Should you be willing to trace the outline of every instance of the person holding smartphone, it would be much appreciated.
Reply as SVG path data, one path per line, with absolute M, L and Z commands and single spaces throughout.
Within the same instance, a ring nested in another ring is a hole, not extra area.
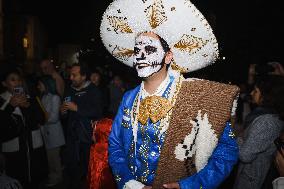
M 44 115 L 34 98 L 26 98 L 29 96 L 24 92 L 23 83 L 23 79 L 17 69 L 13 68 L 14 69 L 9 69 L 1 76 L 1 83 L 5 90 L 0 96 L 3 102 L 1 105 L 0 109 L 11 116 L 16 120 L 17 126 L 15 130 L 18 134 L 10 140 L 1 143 L 1 151 L 4 155 L 6 159 L 6 171 L 8 175 L 20 181 L 24 188 L 36 188 L 43 177 L 46 163 L 44 160 L 46 159 L 44 150 L 42 137 L 40 131 L 40 124 L 44 124 Z M 4 126 L 8 127 L 12 125 L 2 125 L 2 122 L 0 127 Z
M 75 64 L 71 66 L 70 80 L 72 81 L 72 85 L 66 90 L 66 94 L 64 96 L 64 101 L 60 108 L 64 119 L 66 117 L 66 146 L 64 155 L 66 175 L 68 178 L 67 188 L 74 189 L 80 188 L 80 185 L 85 183 L 88 169 L 89 157 L 90 149 L 92 142 L 93 144 L 92 137 L 93 130 L 92 127 L 92 121 L 95 121 L 101 118 L 103 109 L 101 92 L 89 79 L 89 74 L 88 70 L 87 65 L 80 63 L 82 64 Z

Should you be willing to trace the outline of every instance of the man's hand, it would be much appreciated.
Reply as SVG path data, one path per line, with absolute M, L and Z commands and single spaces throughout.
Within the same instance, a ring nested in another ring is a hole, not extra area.
M 163 187 L 169 189 L 180 189 L 179 185 L 176 181 L 175 183 L 163 184 Z
M 283 178 L 284 174 L 284 156 L 282 155 L 283 153 L 284 155 L 284 149 L 281 149 L 281 152 L 277 151 L 277 152 L 275 160 L 276 166 L 281 177 L 282 176 Z M 282 154 L 280 153 L 282 152 Z
M 65 102 L 61 105 L 60 110 L 60 112 L 63 114 L 67 111 L 67 107 Z
M 67 109 L 67 110 L 74 111 L 76 112 L 78 108 L 77 106 L 78 105 L 73 102 L 66 102 L 65 105 Z

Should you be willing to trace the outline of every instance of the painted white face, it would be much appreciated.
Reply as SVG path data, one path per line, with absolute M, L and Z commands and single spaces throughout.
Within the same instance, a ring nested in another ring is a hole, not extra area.
M 160 40 L 155 38 L 143 35 L 141 35 L 136 38 L 135 42 L 134 53 L 134 61 L 133 65 L 137 71 L 139 77 L 144 78 L 146 78 L 159 71 L 160 71 L 163 66 L 163 59 L 165 55 L 165 53 L 161 44 Z

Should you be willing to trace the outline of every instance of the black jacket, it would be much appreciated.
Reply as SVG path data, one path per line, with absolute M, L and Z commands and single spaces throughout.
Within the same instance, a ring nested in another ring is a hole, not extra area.
M 101 91 L 93 84 L 90 82 L 86 82 L 86 86 L 79 90 L 77 90 L 71 87 L 66 93 L 65 97 L 71 97 L 71 101 L 77 104 L 78 109 L 77 112 L 72 111 L 68 111 L 67 115 L 68 119 L 67 124 L 67 140 L 71 139 L 72 140 L 78 140 L 82 142 L 88 143 L 92 143 L 92 129 L 91 125 L 92 121 L 100 119 L 102 117 L 103 107 L 103 103 Z

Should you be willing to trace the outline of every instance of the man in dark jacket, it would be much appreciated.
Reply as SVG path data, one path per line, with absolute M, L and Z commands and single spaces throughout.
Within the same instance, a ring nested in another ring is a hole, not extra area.
M 67 175 L 70 180 L 68 188 L 79 188 L 80 183 L 80 179 L 84 179 L 87 174 L 89 158 L 90 147 L 92 143 L 92 121 L 97 120 L 102 117 L 102 97 L 99 89 L 93 84 L 88 80 L 88 70 L 86 66 L 82 64 L 74 64 L 71 69 L 70 78 L 72 82 L 70 89 L 66 91 L 64 102 L 61 108 L 61 112 L 67 117 L 66 140 L 66 167 Z

